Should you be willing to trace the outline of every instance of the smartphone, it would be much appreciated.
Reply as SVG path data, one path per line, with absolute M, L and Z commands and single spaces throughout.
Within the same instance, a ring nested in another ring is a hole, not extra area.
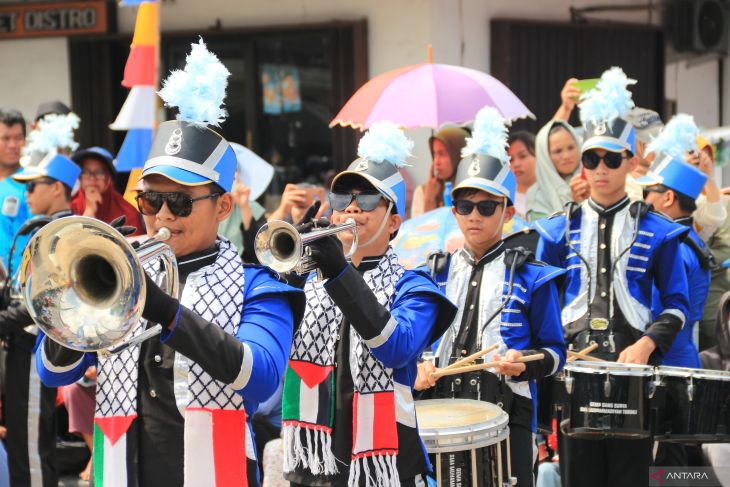
M 597 84 L 600 80 L 600 78 L 593 78 L 589 79 L 585 79 L 579 80 L 572 84 L 577 87 L 580 91 L 581 95 L 595 88 Z

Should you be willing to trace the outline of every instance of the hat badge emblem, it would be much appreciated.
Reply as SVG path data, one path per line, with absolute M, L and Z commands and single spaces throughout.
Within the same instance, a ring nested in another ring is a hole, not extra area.
M 479 160 L 476 156 L 472 160 L 467 172 L 470 177 L 472 177 L 476 176 L 480 173 L 481 169 L 480 167 Z
M 362 159 L 358 162 L 357 166 L 353 169 L 356 171 L 364 171 L 368 170 L 369 166 L 368 162 L 366 159 Z
M 167 155 L 176 155 L 181 151 L 182 147 L 182 142 L 183 138 L 182 135 L 182 131 L 179 127 L 172 132 L 164 150 Z
M 601 135 L 605 134 L 607 130 L 607 126 L 605 122 L 596 126 L 594 130 L 594 134 L 597 135 Z

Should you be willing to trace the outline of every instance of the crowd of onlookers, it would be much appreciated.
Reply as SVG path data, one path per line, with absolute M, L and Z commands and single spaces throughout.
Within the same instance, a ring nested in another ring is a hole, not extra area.
M 133 197 L 140 186 L 115 170 L 115 156 L 103 147 L 89 147 L 73 150 L 69 147 L 59 147 L 80 169 L 76 184 L 61 186 L 55 194 L 39 187 L 53 185 L 54 180 L 33 180 L 34 184 L 24 184 L 11 178 L 21 168 L 26 137 L 44 117 L 53 114 L 68 114 L 71 110 L 60 101 L 42 104 L 30 124 L 18 111 L 0 108 L 0 259 L 5 273 L 15 273 L 20 266 L 22 253 L 30 234 L 15 237 L 25 223 L 35 215 L 51 213 L 58 208 L 68 208 L 73 214 L 96 218 L 108 223 L 121 216 L 126 216 L 126 225 L 136 226 L 135 236 L 147 233 Z M 584 201 L 590 192 L 580 165 L 581 130 L 571 126 L 569 120 L 579 94 L 571 78 L 561 92 L 561 103 L 555 115 L 534 134 L 520 130 L 510 133 L 508 151 L 517 184 L 515 203 L 516 215 L 528 223 L 560 211 L 568 201 Z M 245 171 L 245 154 L 236 150 L 239 160 L 239 175 L 233 191 L 236 207 L 230 218 L 220 227 L 220 232 L 237 246 L 245 261 L 255 262 L 254 238 L 259 228 L 268 220 L 298 221 L 315 200 L 322 202 L 318 216 L 327 215 L 327 174 L 309 175 L 306 181 L 276 181 L 284 190 L 273 199 L 258 189 L 253 196 L 251 187 L 266 188 L 276 171 L 253 172 L 269 181 L 254 180 L 251 171 Z M 411 219 L 443 206 L 447 183 L 453 182 L 470 129 L 466 126 L 450 126 L 437 131 L 428 139 L 431 160 L 425 182 L 413 188 L 413 177 L 402 168 L 410 196 L 408 206 Z M 730 222 L 727 218 L 730 188 L 720 188 L 715 179 L 715 149 L 707 140 L 699 138 L 697 151 L 687 159 L 707 175 L 708 179 L 693 216 L 697 230 L 720 263 L 730 258 Z M 68 412 L 68 431 L 83 438 L 89 450 L 93 449 L 95 372 L 91 368 L 80 382 L 60 389 L 57 402 Z M 663 127 L 661 116 L 650 110 L 635 108 L 628 117 L 636 131 L 636 169 L 627 182 L 627 192 L 631 199 L 642 199 L 641 187 L 634 181 L 650 169 L 654 156 L 645 154 L 645 147 Z M 717 345 L 715 325 L 721 296 L 730 289 L 730 282 L 723 267 L 713 271 L 710 292 L 697 340 L 701 351 Z M 278 437 L 281 420 L 280 390 L 267 407 L 263 404 L 254 422 L 257 443 L 262 449 L 267 439 Z M 0 323 L 0 331 L 7 346 L 12 347 L 19 334 L 28 333 L 27 329 L 9 330 Z M 0 485 L 7 485 L 7 463 L 0 462 Z M 80 476 L 88 480 L 92 463 L 90 459 Z M 4 388 L 3 405 L 15 399 Z M 426 160 L 412 163 L 416 171 L 426 166 Z M 7 429 L 0 427 L 0 437 L 4 437 Z M 64 203 L 55 207 L 53 198 Z

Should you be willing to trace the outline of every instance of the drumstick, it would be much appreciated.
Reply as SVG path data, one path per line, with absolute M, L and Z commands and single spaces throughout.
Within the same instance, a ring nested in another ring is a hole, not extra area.
M 594 361 L 605 362 L 605 360 L 587 355 L 583 355 L 582 353 L 571 351 L 569 349 L 568 353 L 569 357 L 570 355 L 569 362 L 571 357 L 574 360 L 583 359 L 581 360 Z
M 586 355 L 598 348 L 598 343 L 594 343 L 583 349 L 578 351 L 577 353 L 581 356 Z M 576 356 L 572 356 L 566 361 L 574 361 L 578 359 L 578 357 Z
M 439 378 L 444 376 L 457 374 L 488 369 L 493 368 L 505 362 L 501 361 L 493 361 L 481 364 L 468 366 L 464 366 L 452 369 L 439 369 L 432 373 L 430 377 Z M 520 357 L 512 362 L 507 362 L 505 363 L 524 363 L 544 359 L 544 355 L 543 353 Z
M 448 366 L 443 369 L 448 370 L 453 369 L 459 367 L 485 355 L 490 352 L 498 348 L 499 348 L 499 344 L 494 344 L 489 347 L 457 361 Z

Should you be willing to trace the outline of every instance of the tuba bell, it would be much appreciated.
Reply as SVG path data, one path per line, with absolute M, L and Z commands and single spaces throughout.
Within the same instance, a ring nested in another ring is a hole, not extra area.
M 93 218 L 74 216 L 52 221 L 39 230 L 29 242 L 24 252 L 20 269 L 21 291 L 22 297 L 33 320 L 48 337 L 65 347 L 83 352 L 106 351 L 115 353 L 158 333 L 162 329 L 159 325 L 136 335 L 133 339 L 127 340 L 138 327 L 145 301 L 146 285 L 144 266 L 161 262 L 164 267 L 164 279 L 160 286 L 169 294 L 177 297 L 178 281 L 176 259 L 170 247 L 162 242 L 170 237 L 169 230 L 164 228 L 154 237 L 135 250 L 112 226 Z
M 264 224 L 259 230 L 255 238 L 255 253 L 260 263 L 280 273 L 287 273 L 293 271 L 299 274 L 305 274 L 315 269 L 317 264 L 307 255 L 308 244 L 318 239 L 345 231 L 351 231 L 353 235 L 353 243 L 345 259 L 350 259 L 355 252 L 358 244 L 357 225 L 351 217 L 344 223 L 320 229 L 315 229 L 308 233 L 300 234 L 294 226 L 284 221 L 276 220 Z

